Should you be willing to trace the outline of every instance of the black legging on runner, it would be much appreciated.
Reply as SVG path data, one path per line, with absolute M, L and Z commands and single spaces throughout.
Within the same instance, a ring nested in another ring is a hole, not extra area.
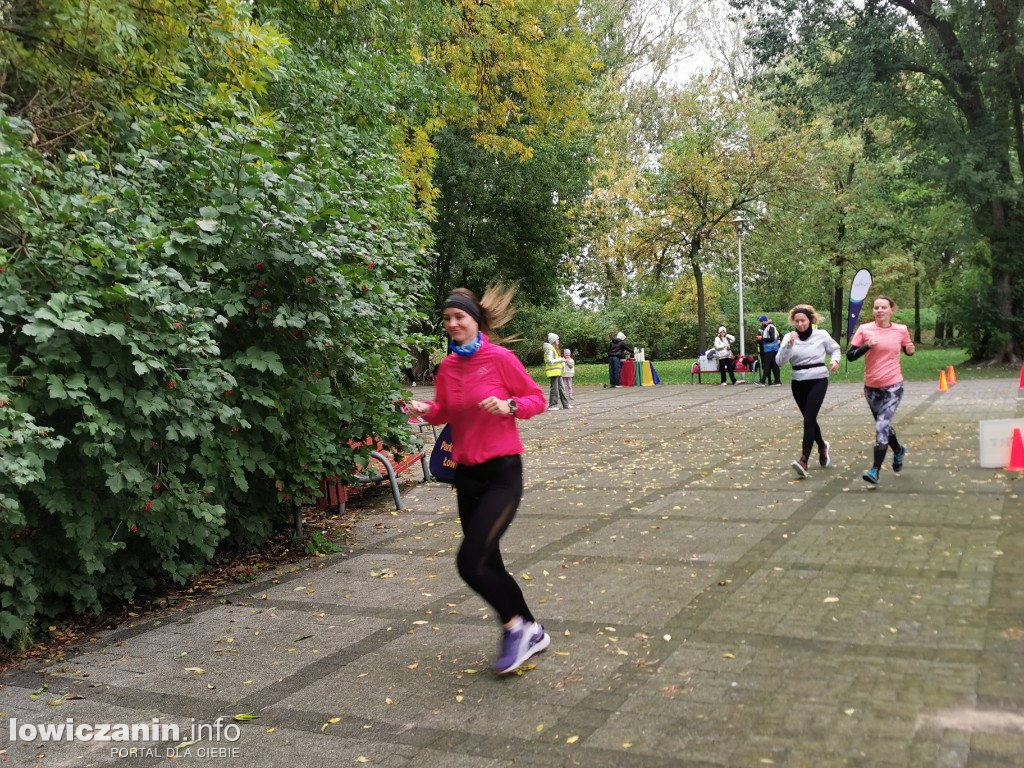
M 454 483 L 457 493 L 458 510 L 465 539 L 457 555 L 458 571 L 467 584 L 497 611 L 504 624 L 518 615 L 528 622 L 535 621 L 518 584 L 505 568 L 499 548 L 500 539 L 513 519 L 522 495 L 522 461 L 519 455 L 495 458 L 474 466 L 459 464 L 455 471 Z
M 801 456 L 806 460 L 810 455 L 812 445 L 816 443 L 820 451 L 824 449 L 825 443 L 819 426 L 817 422 L 817 416 L 823 403 L 828 387 L 828 378 L 820 378 L 798 381 L 794 379 L 791 383 L 791 391 L 804 419 L 803 426 L 802 451 Z

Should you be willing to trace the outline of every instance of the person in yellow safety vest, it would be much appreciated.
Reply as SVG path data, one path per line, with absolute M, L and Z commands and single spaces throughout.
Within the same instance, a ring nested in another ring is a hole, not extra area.
M 563 409 L 567 409 L 573 407 L 569 404 L 562 380 L 563 361 L 558 346 L 559 336 L 550 332 L 547 337 L 547 341 L 543 346 L 545 371 L 550 383 L 550 391 L 548 405 L 548 410 L 557 410 L 560 402 Z

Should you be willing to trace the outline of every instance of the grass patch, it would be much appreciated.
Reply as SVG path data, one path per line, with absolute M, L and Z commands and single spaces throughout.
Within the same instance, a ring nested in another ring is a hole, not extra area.
M 966 351 L 958 348 L 919 348 L 913 357 L 903 356 L 901 366 L 906 381 L 933 381 L 938 384 L 940 370 L 947 370 L 950 365 L 954 366 L 958 380 L 1004 378 L 1016 378 L 1019 374 L 1019 369 L 1008 366 L 968 365 Z M 676 384 L 691 383 L 690 371 L 695 358 L 683 360 L 652 361 L 662 384 Z M 606 363 L 576 363 L 575 385 L 600 385 L 608 383 L 608 367 Z M 859 383 L 863 381 L 864 359 L 848 364 L 844 357 L 838 372 L 831 375 L 831 381 Z M 530 374 L 547 393 L 548 382 L 542 366 L 528 368 Z M 787 365 L 782 367 L 782 382 L 791 381 L 791 368 Z M 719 380 L 717 373 L 702 376 L 704 383 L 715 383 Z

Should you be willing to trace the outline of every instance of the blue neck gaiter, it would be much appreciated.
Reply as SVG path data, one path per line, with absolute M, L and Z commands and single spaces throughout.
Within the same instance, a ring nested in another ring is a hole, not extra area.
M 475 354 L 482 344 L 482 335 L 479 330 L 475 339 L 467 344 L 463 345 L 458 345 L 450 340 L 448 346 L 451 351 L 460 356 L 466 357 Z

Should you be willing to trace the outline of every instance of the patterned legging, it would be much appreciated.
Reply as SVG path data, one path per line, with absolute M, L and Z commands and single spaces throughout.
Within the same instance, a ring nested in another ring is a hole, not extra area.
M 887 447 L 891 447 L 895 453 L 901 448 L 892 425 L 892 420 L 904 394 L 903 381 L 888 387 L 880 388 L 865 387 L 864 391 L 867 402 L 875 419 L 874 467 L 880 467 L 885 457 Z

